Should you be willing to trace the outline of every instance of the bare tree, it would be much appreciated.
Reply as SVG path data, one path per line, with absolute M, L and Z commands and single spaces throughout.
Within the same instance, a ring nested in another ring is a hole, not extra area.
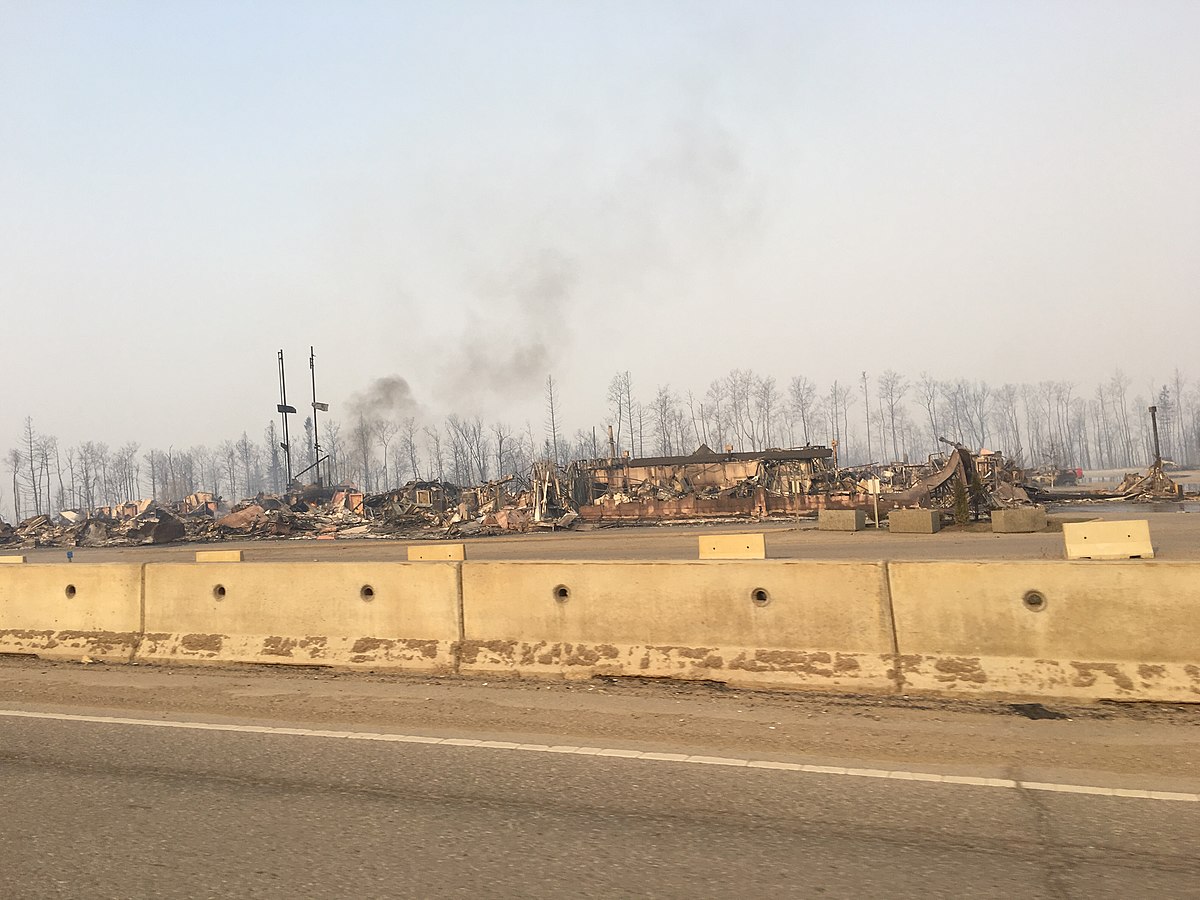
M 608 402 L 611 422 L 615 422 L 614 437 L 619 456 L 621 445 L 622 432 L 629 436 L 631 449 L 633 445 L 633 406 L 632 381 L 630 372 L 626 370 L 615 375 L 610 383 L 608 391 Z
M 561 464 L 560 455 L 560 445 L 557 416 L 555 387 L 552 376 L 548 375 L 546 381 L 545 399 L 546 403 L 546 435 L 550 450 L 550 458 L 557 464 Z
M 663 385 L 658 388 L 652 408 L 657 454 L 664 456 L 673 455 L 676 451 L 674 438 L 677 431 L 676 421 L 678 398 L 671 390 L 669 385 Z
M 336 484 L 344 483 L 346 479 L 345 464 L 343 457 L 343 446 L 341 438 L 341 425 L 334 420 L 327 417 L 323 423 L 324 435 L 323 439 L 325 454 L 328 460 L 327 467 L 330 474 L 330 484 Z
M 35 430 L 32 417 L 27 416 L 24 421 L 23 433 L 24 449 L 24 457 L 29 473 L 28 487 L 34 508 L 34 515 L 42 515 L 42 508 L 40 486 L 36 470 L 37 458 L 36 445 L 38 441 L 38 436 Z
M 903 376 L 891 369 L 887 369 L 878 377 L 878 385 L 880 397 L 887 414 L 891 437 L 893 456 L 893 462 L 900 459 L 900 445 L 897 432 L 897 417 L 902 413 L 903 405 L 903 398 L 908 389 L 908 382 Z
M 426 436 L 427 458 L 429 465 L 427 480 L 445 481 L 444 453 L 441 433 L 437 426 L 428 426 L 423 429 Z
M 500 478 L 513 471 L 514 467 L 510 466 L 512 450 L 511 443 L 513 432 L 510 427 L 501 422 L 496 422 L 491 427 L 491 431 L 494 441 L 496 456 L 496 477 Z M 507 449 L 509 456 L 505 458 Z
M 942 429 L 939 422 L 939 401 L 943 394 L 941 382 L 922 372 L 918 384 L 918 398 L 921 405 L 925 410 L 929 428 L 929 435 L 930 447 L 936 452 L 938 448 L 938 438 Z
M 12 485 L 14 522 L 22 521 L 21 491 L 19 476 L 24 464 L 23 456 L 19 449 L 11 448 L 7 456 L 6 461 L 11 473 Z
M 778 389 L 774 377 L 755 378 L 753 385 L 753 418 L 756 422 L 755 430 L 759 446 L 758 449 L 765 449 L 774 445 L 774 426 L 775 418 L 780 402 Z
M 1021 394 L 1017 385 L 1009 383 L 997 390 L 995 407 L 999 415 L 999 428 L 1005 454 L 1020 466 L 1023 456 L 1020 423 L 1018 408 Z
M 816 385 L 804 376 L 796 376 L 791 381 L 789 387 L 789 402 L 794 413 L 801 423 L 804 442 L 808 446 L 811 442 L 810 427 L 814 418 L 814 409 L 816 393 Z
M 275 493 L 282 493 L 287 487 L 284 483 L 285 476 L 280 453 L 282 449 L 278 431 L 273 420 L 269 420 L 263 436 L 264 444 L 267 452 L 269 485 L 271 491 Z
M 372 488 L 371 470 L 372 456 L 371 452 L 374 432 L 374 423 L 369 423 L 364 414 L 360 412 L 356 423 L 351 431 L 350 437 L 353 450 L 361 467 L 360 485 L 365 492 L 370 492 Z
M 376 487 L 380 490 L 389 490 L 392 486 L 389 479 L 388 470 L 389 446 L 401 427 L 393 421 L 381 418 L 374 423 L 374 435 L 381 448 L 382 472 L 382 484 Z
M 871 422 L 871 411 L 868 390 L 868 380 L 867 373 L 864 369 L 861 374 L 861 385 L 864 401 L 864 416 L 866 432 L 866 443 L 867 453 L 865 461 L 870 462 L 873 455 L 870 424 Z
M 726 447 L 733 447 L 734 443 L 729 411 L 729 405 L 726 395 L 726 380 L 718 379 L 711 382 L 701 408 L 701 418 L 705 425 L 705 442 L 714 450 L 720 452 Z
M 415 417 L 406 417 L 402 423 L 401 440 L 402 446 L 411 472 L 411 476 L 414 481 L 421 479 L 418 453 L 416 439 L 418 431 Z

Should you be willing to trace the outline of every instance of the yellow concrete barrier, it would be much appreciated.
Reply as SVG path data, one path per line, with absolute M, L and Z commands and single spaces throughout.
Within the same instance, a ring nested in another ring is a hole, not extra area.
M 892 641 L 883 564 L 771 560 L 758 562 L 477 562 L 463 565 L 464 640 L 460 658 L 460 672 L 503 672 L 584 677 L 600 674 L 715 680 L 735 684 L 792 687 L 832 687 L 860 690 L 891 689 Z
M 700 536 L 699 541 L 699 559 L 712 560 L 765 559 L 765 535 L 759 534 L 729 534 Z
M 195 562 L 241 562 L 243 559 L 243 550 L 227 550 L 212 550 L 196 551 L 195 556 Z
M 21 555 L 5 555 L 0 557 L 0 564 L 23 564 L 27 561 L 25 556 Z
M 146 627 L 138 659 L 166 661 L 256 662 L 398 668 L 439 672 L 452 670 L 454 646 L 459 636 L 459 563 L 248 563 L 150 564 L 145 567 Z
M 141 626 L 141 566 L 132 564 L 74 564 L 47 565 L 27 564 L 0 567 L 0 652 L 37 655 L 46 658 L 127 660 L 135 650 Z
M 899 653 L 898 668 L 905 689 L 944 693 L 1003 693 L 1048 696 L 1200 702 L 1200 563 L 1116 563 L 1100 566 L 1084 562 L 1005 562 L 890 562 L 890 587 Z
M 1098 521 L 1063 524 L 1064 545 L 1066 558 L 1070 560 L 1082 559 L 1107 560 L 1138 558 L 1150 559 L 1155 556 L 1150 537 L 1148 520 L 1131 520 L 1126 521 Z
M 408 561 L 461 561 L 466 559 L 465 545 L 461 543 L 447 543 L 443 544 L 411 545 L 407 548 Z

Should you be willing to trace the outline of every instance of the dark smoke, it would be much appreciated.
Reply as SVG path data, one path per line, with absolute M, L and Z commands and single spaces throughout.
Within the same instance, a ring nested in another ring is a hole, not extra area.
M 414 415 L 418 406 L 409 384 L 404 378 L 394 375 L 378 378 L 363 392 L 356 394 L 350 399 L 349 407 L 355 418 L 361 416 L 369 420 L 380 419 L 398 420 L 406 416 Z
M 464 333 L 449 354 L 436 390 L 440 400 L 466 406 L 478 406 L 516 392 L 526 393 L 539 390 L 546 376 L 553 371 L 555 354 L 567 352 L 570 338 L 566 315 L 578 277 L 576 263 L 557 252 L 548 250 L 540 254 L 525 267 L 508 278 L 480 291 L 488 312 L 472 315 Z

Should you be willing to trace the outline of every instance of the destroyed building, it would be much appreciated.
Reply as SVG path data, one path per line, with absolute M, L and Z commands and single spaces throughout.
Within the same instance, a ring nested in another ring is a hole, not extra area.
M 580 474 L 587 479 L 587 489 L 578 510 L 581 518 L 587 522 L 805 514 L 823 508 L 852 508 L 869 500 L 851 479 L 840 481 L 828 462 L 834 456 L 831 448 L 811 446 L 800 448 L 718 453 L 703 445 L 689 456 L 626 458 L 580 463 Z
M 1184 493 L 1165 473 L 1159 457 L 1146 474 L 1130 473 L 1116 490 L 1091 490 L 1069 485 L 1049 487 L 1035 473 L 1023 471 L 1001 453 L 982 448 L 977 454 L 958 442 L 940 438 L 947 450 L 921 461 L 838 468 L 836 450 L 822 446 L 717 453 L 703 444 L 692 455 L 581 460 L 562 466 L 551 460 L 536 461 L 528 471 L 467 487 L 441 481 L 414 481 L 380 493 L 366 494 L 352 485 L 296 484 L 284 495 L 262 494 L 229 507 L 213 493 L 197 492 L 169 505 L 146 499 L 95 508 L 37 515 L 10 527 L 0 520 L 0 545 L 28 547 L 87 547 L 299 537 L 450 537 L 638 523 L 815 515 L 820 509 L 863 509 L 876 518 L 898 507 L 951 508 L 962 485 L 978 512 L 1024 503 L 1179 499 Z

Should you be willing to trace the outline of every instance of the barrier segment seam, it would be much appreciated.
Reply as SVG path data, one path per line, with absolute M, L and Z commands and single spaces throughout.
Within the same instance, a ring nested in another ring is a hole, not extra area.
M 134 638 L 130 652 L 128 662 L 132 664 L 137 660 L 137 656 L 144 641 L 146 628 L 146 564 L 142 562 L 139 566 L 139 629 Z
M 463 569 L 464 562 L 460 561 L 455 564 L 456 574 L 456 597 L 457 641 L 453 647 L 452 656 L 453 671 L 455 675 L 461 674 L 462 651 L 465 640 L 464 574 Z
M 408 743 L 467 748 L 547 753 L 781 771 L 849 777 L 856 777 L 1122 798 L 1176 802 L 1200 802 L 1200 793 L 1164 791 L 1031 781 L 1020 779 L 941 774 L 932 772 L 802 764 L 748 758 L 652 752 L 578 745 L 552 745 L 453 737 L 439 737 L 381 732 L 365 732 L 273 726 L 143 719 L 0 709 L 0 717 L 161 728 L 396 743 Z
M 903 693 L 905 681 L 899 662 L 900 655 L 895 612 L 892 600 L 890 561 L 885 559 L 880 561 L 883 569 L 882 578 L 882 607 L 887 619 L 887 624 L 892 654 L 891 662 L 892 670 L 892 682 L 896 693 Z

